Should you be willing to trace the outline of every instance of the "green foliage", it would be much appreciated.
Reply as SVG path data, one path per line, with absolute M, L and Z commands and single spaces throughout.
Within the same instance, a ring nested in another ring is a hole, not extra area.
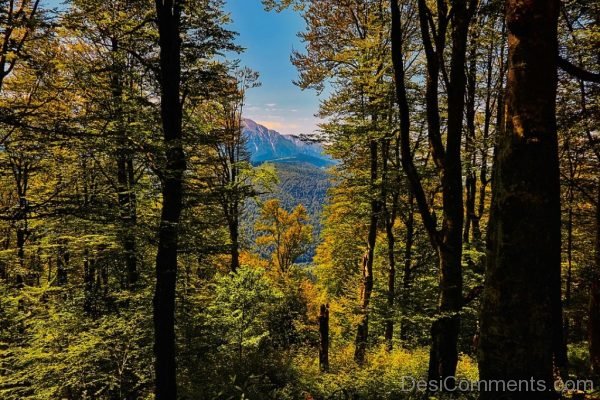
M 256 224 L 256 230 L 259 234 L 256 240 L 258 245 L 264 246 L 270 250 L 272 254 L 271 258 L 274 266 L 282 273 L 286 273 L 299 257 L 305 253 L 312 239 L 312 228 L 308 223 L 308 216 L 306 210 L 303 205 L 299 205 L 290 212 L 287 211 L 280 206 L 279 200 L 275 199 L 271 199 L 266 201 L 262 206 L 261 214 Z
M 104 398 L 148 398 L 152 386 L 151 325 L 148 313 L 140 312 L 149 306 L 148 297 L 130 298 L 130 308 L 119 315 L 108 315 L 95 319 L 84 317 L 78 307 L 78 298 L 68 298 L 68 291 L 47 287 L 25 289 L 15 296 L 2 296 L 2 313 L 2 374 L 0 394 L 5 399 L 23 400 L 28 399 L 35 400 L 69 397 L 81 399 Z
M 318 363 L 314 353 L 308 352 L 299 353 L 294 360 L 294 367 L 299 373 L 298 380 L 281 392 L 281 398 L 288 399 L 307 397 L 318 399 L 330 398 L 335 399 L 355 398 L 366 399 L 418 399 L 423 398 L 423 393 L 408 390 L 411 385 L 411 378 L 418 380 L 427 379 L 428 351 L 425 347 L 412 350 L 395 349 L 389 353 L 382 345 L 372 350 L 365 365 L 361 368 L 356 365 L 353 360 L 353 348 L 349 347 L 335 348 L 332 360 L 332 370 L 327 375 L 320 372 Z M 476 364 L 473 359 L 465 355 L 461 355 L 458 367 L 457 377 L 461 379 L 476 380 L 478 376 Z
M 325 150 L 339 162 L 330 171 L 299 163 L 251 164 L 244 148 L 241 125 L 246 90 L 258 85 L 258 75 L 230 58 L 240 49 L 234 42 L 223 0 L 183 1 L 182 76 L 184 147 L 188 160 L 179 238 L 176 313 L 178 391 L 182 399 L 418 399 L 421 394 L 401 392 L 403 375 L 421 379 L 427 375 L 431 324 L 438 317 L 439 265 L 402 169 L 397 130 L 401 121 L 395 105 L 389 41 L 390 20 L 386 1 L 264 0 L 267 9 L 300 11 L 308 27 L 300 34 L 307 51 L 293 53 L 292 60 L 299 70 L 298 86 L 324 91 L 320 112 Z M 0 30 L 6 33 L 0 68 L 0 398 L 8 400 L 79 400 L 152 399 L 154 390 L 152 304 L 155 259 L 161 207 L 160 184 L 165 162 L 160 126 L 157 31 L 154 2 L 147 0 L 72 0 L 54 13 L 42 9 L 33 16 L 32 1 L 0 2 Z M 557 101 L 563 183 L 563 279 L 571 375 L 592 377 L 586 339 L 589 283 L 599 272 L 593 258 L 598 162 L 594 141 L 599 112 L 598 87 L 561 74 Z M 462 262 L 464 308 L 461 313 L 459 378 L 478 379 L 473 340 L 478 330 L 479 295 L 485 263 L 484 240 L 488 217 L 492 147 L 501 117 L 502 62 L 506 62 L 500 30 L 500 2 L 482 2 L 477 26 L 472 28 L 467 73 L 476 86 L 469 91 L 475 114 L 467 116 L 463 176 L 475 179 L 478 233 L 472 225 Z M 413 2 L 401 2 L 411 126 L 412 154 L 433 215 L 439 217 L 444 203 L 427 143 L 427 121 L 424 114 L 425 66 Z M 598 42 L 597 8 L 582 0 L 568 0 L 561 23 L 561 55 L 592 71 L 596 66 Z M 323 304 L 329 304 L 330 372 L 322 373 L 318 363 L 318 312 Z M 368 306 L 360 307 L 364 258 L 370 245 L 369 228 L 374 223 L 373 291 Z M 365 365 L 356 365 L 353 352 L 358 321 L 365 312 L 369 314 L 369 334 Z M 231 274 L 233 240 L 237 240 L 241 268 Z M 391 255 L 395 263 L 393 303 L 388 296 Z M 9 19 L 7 6 L 23 3 L 23 10 Z M 395 327 L 390 343 L 384 336 L 388 321 Z M 446 109 L 441 108 L 441 131 L 446 131 Z M 446 85 L 440 85 L 440 100 L 446 99 Z M 439 25 L 437 12 L 432 13 L 430 24 Z M 426 1 L 435 12 L 438 3 Z
M 269 334 L 267 317 L 272 311 L 272 307 L 283 297 L 282 293 L 275 291 L 265 272 L 257 268 L 243 267 L 237 273 L 224 276 L 216 282 L 215 299 L 214 304 L 208 309 L 209 313 L 210 323 L 214 328 L 218 336 L 222 338 L 225 351 L 236 354 L 241 365 L 243 363 L 244 355 L 248 352 L 256 351 Z
M 189 333 L 190 343 L 182 342 L 191 351 L 197 351 L 201 358 L 184 356 L 181 364 L 183 371 L 181 381 L 188 382 L 183 388 L 190 398 L 217 398 L 221 399 L 238 398 L 266 399 L 278 398 L 273 394 L 291 378 L 291 349 L 296 346 L 301 347 L 306 344 L 306 317 L 307 309 L 306 298 L 300 288 L 306 277 L 298 271 L 292 271 L 285 277 L 272 273 L 260 267 L 243 265 L 237 272 L 215 277 L 211 284 L 191 298 L 195 306 L 191 308 L 185 321 L 179 326 Z

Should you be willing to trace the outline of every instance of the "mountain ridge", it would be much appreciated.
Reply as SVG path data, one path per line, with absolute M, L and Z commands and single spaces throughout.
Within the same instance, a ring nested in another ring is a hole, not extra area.
M 305 163 L 310 164 L 319 168 L 325 168 L 334 165 L 335 161 L 329 156 L 324 154 L 323 148 L 319 143 L 307 142 L 302 140 L 299 136 L 293 135 L 285 135 L 261 125 L 250 119 L 243 118 L 243 133 L 246 143 L 246 148 L 250 155 L 250 161 L 254 164 L 261 164 L 265 162 L 288 163 Z

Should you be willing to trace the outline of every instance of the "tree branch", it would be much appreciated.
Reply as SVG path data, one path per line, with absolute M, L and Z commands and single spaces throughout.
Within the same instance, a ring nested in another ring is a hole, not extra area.
M 557 60 L 559 68 L 576 78 L 589 82 L 600 83 L 600 73 L 594 73 L 586 70 L 580 67 L 575 65 L 566 59 L 560 56 L 559 55 Z
M 415 197 L 425 227 L 428 233 L 433 246 L 437 246 L 439 242 L 439 234 L 435 220 L 432 215 L 418 172 L 414 164 L 413 158 L 410 147 L 410 114 L 405 83 L 405 77 L 404 62 L 402 52 L 402 30 L 400 26 L 400 21 L 401 15 L 397 0 L 391 0 L 391 5 L 392 27 L 391 31 L 392 55 L 397 102 L 400 109 L 400 122 L 401 126 L 400 131 L 401 163 L 409 181 Z

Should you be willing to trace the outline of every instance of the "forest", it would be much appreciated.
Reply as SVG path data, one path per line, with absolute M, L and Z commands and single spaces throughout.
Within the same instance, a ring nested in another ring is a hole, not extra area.
M 297 33 L 304 46 L 288 54 L 297 72 L 296 86 L 320 95 L 319 133 L 302 139 L 319 142 L 332 163 L 326 167 L 251 161 L 244 130 L 248 93 L 260 87 L 262 76 L 239 60 L 244 51 L 224 0 L 0 0 L 0 400 L 400 399 L 531 400 L 600 399 L 600 35 L 600 0 L 242 0 L 261 4 L 265 13 L 297 12 L 306 27 Z

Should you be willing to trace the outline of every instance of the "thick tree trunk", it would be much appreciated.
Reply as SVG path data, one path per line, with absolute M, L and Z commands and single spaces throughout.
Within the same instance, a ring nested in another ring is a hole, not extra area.
M 480 326 L 479 357 L 480 379 L 485 380 L 543 380 L 548 391 L 495 392 L 483 392 L 480 399 L 553 399 L 553 358 L 558 340 L 556 324 L 561 324 L 560 283 L 561 234 L 560 227 L 560 191 L 555 106 L 557 79 L 556 71 L 558 0 L 507 0 L 506 18 L 509 35 L 509 63 L 506 99 L 505 125 L 498 142 L 488 240 L 488 250 L 485 289 L 483 294 Z
M 378 220 L 381 206 L 379 199 L 375 197 L 371 201 L 371 207 L 369 228 L 367 246 L 367 250 L 362 261 L 362 274 L 363 280 L 361 290 L 361 314 L 356 336 L 355 341 L 355 350 L 354 359 L 359 365 L 364 363 L 368 337 L 369 309 L 373 286 L 373 266 L 374 250 L 376 242 Z M 378 175 L 378 145 L 376 139 L 370 140 L 371 182 L 371 187 L 374 188 Z M 375 192 L 370 195 L 376 196 Z
M 444 380 L 455 376 L 458 359 L 458 352 L 457 345 L 460 326 L 460 318 L 459 313 L 462 306 L 462 279 L 460 259 L 457 259 L 457 253 L 462 253 L 454 244 L 451 248 L 449 243 L 453 243 L 460 242 L 462 231 L 462 227 L 450 235 L 444 245 L 447 249 L 439 248 L 438 253 L 440 260 L 440 268 L 441 272 L 440 281 L 440 301 L 439 310 L 442 315 L 432 324 L 431 332 L 432 342 L 430 353 L 430 362 L 428 376 L 430 380 Z M 453 388 L 452 379 L 446 381 L 449 390 Z
M 161 172 L 162 198 L 162 208 L 159 231 L 159 239 L 156 260 L 156 285 L 153 304 L 155 337 L 154 349 L 156 382 L 155 393 L 157 400 L 177 400 L 175 337 L 175 303 L 179 223 L 183 205 L 183 176 L 186 166 L 186 161 L 182 143 L 182 105 L 180 97 L 181 68 L 180 61 L 181 40 L 180 33 L 181 3 L 177 0 L 156 0 L 156 6 L 158 19 L 160 56 L 161 114 L 162 121 L 166 164 Z
M 319 322 L 319 333 L 320 337 L 319 350 L 319 363 L 321 371 L 325 372 L 329 372 L 329 304 L 325 305 L 321 305 L 320 309 Z

